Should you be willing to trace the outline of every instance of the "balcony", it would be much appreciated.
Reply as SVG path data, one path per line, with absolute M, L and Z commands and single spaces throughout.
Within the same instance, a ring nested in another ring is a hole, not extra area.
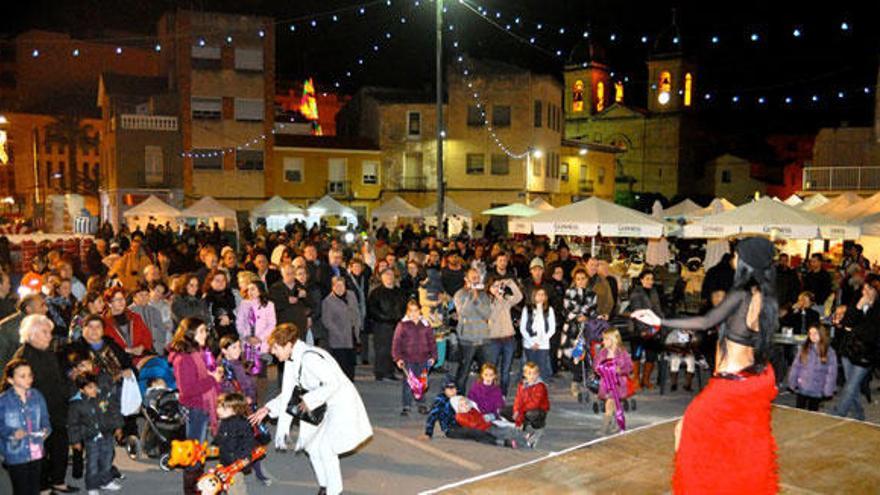
M 174 116 L 144 115 L 131 114 L 122 114 L 119 119 L 121 128 L 127 130 L 162 131 L 178 131 L 178 118 Z
M 592 193 L 594 190 L 594 181 L 592 180 L 582 179 L 578 181 L 578 191 L 581 193 Z
M 326 193 L 332 197 L 338 198 L 343 197 L 351 197 L 352 192 L 351 189 L 351 181 L 341 181 L 331 180 L 327 182 Z
M 880 188 L 880 165 L 871 167 L 806 167 L 803 171 L 803 190 L 812 192 L 829 191 L 874 191 Z

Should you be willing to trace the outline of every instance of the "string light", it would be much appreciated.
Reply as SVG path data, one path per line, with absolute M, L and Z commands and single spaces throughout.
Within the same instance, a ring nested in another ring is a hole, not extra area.
M 117 47 L 115 51 L 115 52 L 117 55 L 121 55 L 123 52 L 123 51 L 122 47 Z
M 843 99 L 845 97 L 845 93 L 842 91 L 838 91 L 837 96 L 839 99 Z
M 711 43 L 714 44 L 718 44 L 719 42 L 719 37 L 717 36 L 712 36 L 711 39 Z
M 80 51 L 78 48 L 73 50 L 72 54 L 74 57 L 78 57 L 80 55 Z
M 750 40 L 753 42 L 755 42 L 759 41 L 760 38 L 758 34 L 756 33 L 752 33 L 750 36 Z
M 154 46 L 154 50 L 157 52 L 161 52 L 161 44 L 158 44 L 158 43 Z
M 799 38 L 801 35 L 801 31 L 799 28 L 795 28 L 792 33 L 792 34 L 795 38 Z
M 843 31 L 848 31 L 849 29 L 849 24 L 845 21 L 843 21 L 840 26 L 840 29 Z

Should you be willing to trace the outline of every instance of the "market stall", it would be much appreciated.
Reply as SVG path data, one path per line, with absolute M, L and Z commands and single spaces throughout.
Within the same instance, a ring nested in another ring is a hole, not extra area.
M 455 236 L 463 231 L 467 231 L 471 235 L 473 231 L 473 217 L 472 212 L 464 208 L 447 196 L 444 198 L 444 214 L 448 223 L 448 236 Z M 421 209 L 421 213 L 427 226 L 437 226 L 437 206 L 436 201 Z
M 222 231 L 237 231 L 238 227 L 236 211 L 223 205 L 210 196 L 205 196 L 180 212 L 180 218 L 197 222 L 203 222 L 211 228 L 215 222 L 219 225 Z
M 307 225 L 311 226 L 321 221 L 335 217 L 344 221 L 339 227 L 346 228 L 356 228 L 358 224 L 357 213 L 354 209 L 343 205 L 328 195 L 326 195 L 319 200 L 308 207 Z
M 836 210 L 829 215 L 836 219 L 847 221 L 854 221 L 858 219 L 880 213 L 880 191 L 878 193 L 842 209 Z
M 831 201 L 826 197 L 820 193 L 815 195 L 814 195 L 807 198 L 800 204 L 797 207 L 806 211 L 811 211 Z
M 543 212 L 544 211 L 551 211 L 556 208 L 544 199 L 540 197 L 535 198 L 535 199 L 528 203 L 528 206 Z
M 863 200 L 859 195 L 851 192 L 847 192 L 830 200 L 826 203 L 811 209 L 810 211 L 817 214 L 829 216 L 837 212 L 842 211 L 851 206 Z
M 257 220 L 261 218 L 265 219 L 267 229 L 272 230 L 283 230 L 286 225 L 293 221 L 304 221 L 306 216 L 305 211 L 301 208 L 291 203 L 276 195 L 251 210 L 250 219 L 252 226 L 256 226 Z
M 169 205 L 154 195 L 150 195 L 147 199 L 124 212 L 123 215 L 130 230 L 134 230 L 139 227 L 142 231 L 146 229 L 147 225 L 151 223 L 161 225 L 168 223 L 176 224 L 181 211 Z
M 800 205 L 804 203 L 804 200 L 796 194 L 793 194 L 783 201 L 786 204 L 790 206 L 796 206 Z
M 683 234 L 685 238 L 718 238 L 748 234 L 767 235 L 784 239 L 856 239 L 859 235 L 859 227 L 851 225 L 793 207 L 767 197 L 763 197 L 733 210 L 704 217 L 684 227 Z
M 690 199 L 686 199 L 678 203 L 669 207 L 661 212 L 662 218 L 673 219 L 685 218 L 698 212 L 704 208 Z
M 399 218 L 417 218 L 421 216 L 421 211 L 416 207 L 412 205 L 399 196 L 394 196 L 383 204 L 373 209 L 370 216 L 373 220 L 372 225 L 375 229 L 381 223 L 386 223 L 389 227 L 397 225 Z
M 531 217 L 542 211 L 530 206 L 518 203 L 514 203 L 505 206 L 484 210 L 481 214 L 489 216 L 507 217 L 507 230 L 511 233 L 527 233 L 528 224 L 522 220 Z

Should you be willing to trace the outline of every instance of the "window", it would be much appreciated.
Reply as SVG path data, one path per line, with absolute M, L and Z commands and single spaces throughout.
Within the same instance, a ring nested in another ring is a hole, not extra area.
M 235 98 L 234 103 L 235 120 L 240 121 L 262 121 L 264 114 L 264 102 L 260 99 L 253 99 Z
M 468 153 L 466 157 L 466 173 L 470 175 L 484 175 L 484 154 Z
M 511 124 L 511 107 L 506 105 L 493 105 L 492 122 L 493 126 L 498 127 L 509 127 Z
M 554 129 L 553 115 L 553 107 L 552 103 L 547 102 L 547 127 L 551 129 Z
M 192 69 L 213 70 L 221 69 L 222 65 L 221 54 L 221 50 L 219 47 L 197 46 L 193 46 L 191 49 L 192 62 Z
M 693 77 L 690 73 L 686 73 L 685 77 L 684 100 L 684 106 L 691 106 L 692 96 Z
M 605 109 L 605 86 L 603 81 L 598 81 L 596 89 L 597 94 L 596 97 L 596 111 L 601 112 Z
M 304 182 L 304 159 L 299 157 L 285 157 L 283 160 L 283 178 L 284 182 L 293 183 L 300 183 Z
M 657 85 L 659 93 L 657 97 L 658 101 L 661 105 L 666 105 L 670 100 L 672 88 L 671 75 L 669 71 L 662 71 L 659 76 Z
M 588 180 L 588 165 L 584 164 L 583 163 L 580 167 L 580 175 L 579 180 L 580 182 L 584 182 Z
M 560 180 L 564 182 L 568 182 L 569 178 L 569 164 L 565 162 L 564 162 L 560 164 Z
M 542 113 L 543 107 L 541 100 L 534 100 L 534 128 L 538 128 L 542 127 L 542 123 L 543 117 Z
M 155 146 L 151 145 L 144 148 L 145 157 L 144 166 L 145 182 L 148 184 L 155 184 L 163 182 L 164 178 L 164 169 L 162 148 L 159 146 Z
M 362 180 L 363 184 L 368 185 L 373 185 L 378 184 L 378 162 L 374 161 L 362 161 Z
M 615 103 L 623 103 L 624 99 L 624 89 L 623 82 L 617 81 L 615 84 Z
M 598 184 L 604 184 L 606 172 L 605 167 L 601 166 L 597 168 L 597 180 Z
M 410 137 L 421 137 L 421 116 L 420 112 L 407 112 L 407 135 Z
M 236 150 L 236 167 L 240 170 L 263 170 L 263 150 Z
M 263 50 L 259 48 L 255 49 L 243 49 L 235 48 L 235 69 L 242 71 L 263 71 Z
M 727 169 L 726 170 L 722 170 L 722 174 L 721 179 L 722 183 L 731 183 L 732 181 L 732 175 L 731 170 Z
M 222 98 L 218 97 L 191 97 L 192 115 L 193 119 L 203 119 L 218 120 L 222 118 Z
M 539 158 L 533 158 L 532 161 L 532 172 L 533 176 L 538 177 L 542 175 L 541 159 Z
M 584 84 L 582 80 L 577 80 L 574 84 L 572 90 L 572 112 L 583 112 L 583 94 Z
M 492 154 L 491 159 L 491 175 L 509 175 L 509 156 L 506 154 Z
M 349 186 L 348 178 L 347 162 L 347 158 L 328 158 L 327 163 L 327 167 L 328 185 L 327 192 L 331 194 L 340 195 L 344 195 L 348 194 Z
M 192 149 L 193 156 L 193 169 L 214 170 L 222 170 L 223 156 L 218 149 Z
M 475 105 L 469 105 L 467 112 L 467 125 L 471 127 L 481 127 L 484 122 L 483 112 L 480 108 Z
M 44 152 L 47 154 L 51 154 L 52 152 L 52 143 L 47 139 L 44 143 Z

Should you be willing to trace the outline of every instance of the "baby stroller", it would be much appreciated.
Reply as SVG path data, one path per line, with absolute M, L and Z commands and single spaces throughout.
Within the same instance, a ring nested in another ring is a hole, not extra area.
M 138 379 L 144 401 L 142 412 L 144 419 L 140 433 L 140 440 L 142 452 L 151 458 L 160 458 L 160 468 L 164 470 L 171 470 L 167 463 L 171 441 L 185 438 L 185 423 L 184 412 L 179 402 L 179 397 L 172 369 L 167 360 L 158 356 L 152 356 L 138 363 L 140 368 Z M 147 384 L 160 377 L 166 383 L 166 387 L 159 387 L 147 388 Z
M 178 391 L 169 389 L 151 390 L 143 409 L 144 423 L 141 434 L 141 441 L 143 450 L 149 458 L 159 457 L 159 465 L 161 469 L 167 471 L 172 470 L 168 465 L 171 440 L 182 440 L 185 436 L 185 421 L 183 411 L 178 399 Z
M 600 377 L 595 371 L 593 365 L 596 355 L 601 346 L 603 332 L 611 326 L 608 321 L 596 318 L 590 318 L 582 327 L 575 341 L 574 347 L 571 351 L 572 360 L 582 360 L 581 372 L 583 390 L 578 393 L 578 402 L 586 405 L 590 403 L 591 396 L 597 398 L 592 401 L 592 409 L 594 413 L 604 412 L 605 402 L 598 399 Z M 621 400 L 624 411 L 636 410 L 637 406 L 636 401 L 632 396 L 634 395 L 633 382 L 629 381 L 627 396 Z

